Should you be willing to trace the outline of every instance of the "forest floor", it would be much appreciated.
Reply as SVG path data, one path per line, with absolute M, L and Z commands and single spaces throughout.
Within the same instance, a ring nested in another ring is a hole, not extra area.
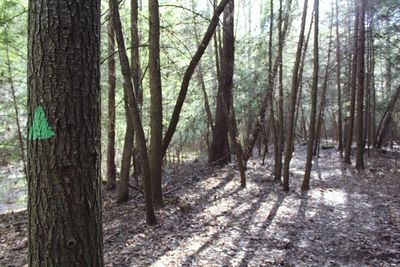
M 275 182 L 271 173 L 273 167 L 272 158 L 268 158 L 264 167 L 258 157 L 248 163 L 248 186 L 244 189 L 240 188 L 239 174 L 232 164 L 222 168 L 211 167 L 200 161 L 186 164 L 163 172 L 166 183 L 165 207 L 157 212 L 158 225 L 150 227 L 145 225 L 141 192 L 133 191 L 131 200 L 127 204 L 119 205 L 114 204 L 115 192 L 104 192 L 104 254 L 106 266 L 400 266 L 400 154 L 373 152 L 370 157 L 366 156 L 366 169 L 362 172 L 356 172 L 354 166 L 343 165 L 336 150 L 322 150 L 320 158 L 314 162 L 310 192 L 304 193 L 299 190 L 304 172 L 305 150 L 301 147 L 294 155 L 291 167 L 291 192 L 283 192 L 280 184 Z M 27 212 L 0 215 L 0 266 L 22 266 L 26 263 L 27 241 Z

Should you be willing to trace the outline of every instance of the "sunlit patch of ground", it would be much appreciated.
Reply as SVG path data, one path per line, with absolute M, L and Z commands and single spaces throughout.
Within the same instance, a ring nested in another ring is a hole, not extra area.
M 0 167 L 0 215 L 8 212 L 21 210 L 26 208 L 26 203 L 27 199 L 26 192 L 26 181 L 22 172 L 22 166 L 18 164 L 12 165 Z
M 391 157 L 386 158 L 366 157 L 367 169 L 363 172 L 356 172 L 353 167 L 342 164 L 339 155 L 333 150 L 321 151 L 321 157 L 314 162 L 310 192 L 302 193 L 300 187 L 304 173 L 305 150 L 301 147 L 294 155 L 291 167 L 290 193 L 283 192 L 280 185 L 273 181 L 273 158 L 267 158 L 265 166 L 257 158 L 249 162 L 247 171 L 248 185 L 246 189 L 240 188 L 239 173 L 232 164 L 223 168 L 213 168 L 201 162 L 179 166 L 179 170 L 169 171 L 166 191 L 173 190 L 171 194 L 165 196 L 165 207 L 157 212 L 158 225 L 150 228 L 144 224 L 142 197 L 138 192 L 132 190 L 132 199 L 126 205 L 115 205 L 113 193 L 105 192 L 104 227 L 104 247 L 106 266 L 291 266 L 400 266 L 400 201 L 398 197 L 400 190 L 399 159 Z M 17 254 L 1 246 L 0 265 L 7 260 L 15 258 Z M 11 236 L 4 244 L 19 237 Z M 20 235 L 26 236 L 25 227 Z M 7 228 L 9 234 L 15 230 Z

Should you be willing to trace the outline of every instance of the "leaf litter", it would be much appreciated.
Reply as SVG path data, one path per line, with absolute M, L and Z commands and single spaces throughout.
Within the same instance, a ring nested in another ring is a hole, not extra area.
M 367 168 L 362 172 L 356 172 L 354 166 L 343 165 L 338 154 L 332 150 L 322 150 L 320 159 L 315 159 L 313 166 L 311 190 L 305 193 L 299 190 L 303 176 L 305 153 L 304 147 L 295 152 L 291 167 L 290 193 L 283 192 L 280 184 L 273 181 L 273 156 L 268 157 L 264 167 L 258 157 L 248 163 L 248 187 L 240 188 L 240 175 L 233 164 L 220 168 L 210 166 L 201 160 L 188 163 L 164 171 L 165 186 L 165 207 L 157 211 L 158 225 L 150 227 L 145 224 L 143 199 L 140 192 L 132 189 L 130 202 L 120 205 L 115 204 L 115 192 L 104 191 L 103 216 L 105 266 L 390 266 L 400 266 L 400 185 L 399 154 L 374 152 L 366 158 Z M 0 266 L 24 266 L 27 262 L 27 212 L 23 211 L 0 216 Z

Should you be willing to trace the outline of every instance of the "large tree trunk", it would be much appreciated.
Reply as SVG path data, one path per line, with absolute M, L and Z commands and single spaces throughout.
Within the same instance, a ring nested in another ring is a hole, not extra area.
M 179 116 L 184 102 L 186 97 L 191 78 L 196 68 L 210 41 L 219 22 L 219 17 L 230 0 L 222 0 L 215 10 L 207 30 L 203 37 L 201 43 L 188 66 L 183 77 L 181 86 L 180 90 L 169 125 L 164 137 L 163 142 L 163 155 L 165 155 L 179 121 Z
M 115 64 L 115 59 L 114 55 L 115 47 L 115 32 L 111 17 L 110 16 L 108 23 L 108 87 L 108 118 L 107 122 L 108 127 L 107 152 L 107 182 L 106 189 L 111 190 L 116 187 L 116 176 L 115 153 L 115 116 L 116 118 L 115 109 L 115 93 L 116 87 Z
M 357 61 L 357 142 L 356 165 L 356 169 L 360 170 L 364 169 L 364 146 L 363 127 L 364 113 L 363 109 L 364 105 L 364 88 L 365 66 L 365 0 L 358 0 L 359 18 L 358 45 L 357 54 L 358 52 Z
M 102 213 L 100 163 L 101 153 L 100 139 L 101 135 L 100 122 L 100 1 L 62 1 L 45 0 L 41 1 L 29 1 L 28 70 L 28 124 L 29 130 L 28 153 L 28 230 L 29 251 L 28 260 L 29 266 L 103 266 L 102 243 Z
M 305 0 L 304 2 L 300 34 L 297 49 L 294 68 L 293 67 L 292 82 L 292 89 L 290 93 L 289 115 L 288 124 L 288 128 L 286 145 L 285 152 L 284 175 L 284 189 L 289 191 L 289 171 L 290 163 L 292 156 L 292 152 L 293 142 L 295 131 L 295 112 L 298 92 L 300 80 L 300 76 L 299 72 L 302 55 L 302 49 L 304 41 L 305 24 L 306 22 L 308 4 L 308 0 Z
M 312 165 L 313 151 L 313 147 L 315 136 L 316 113 L 317 95 L 318 84 L 319 64 L 319 35 L 319 0 L 314 0 L 314 19 L 315 23 L 314 28 L 314 47 L 313 70 L 313 76 L 312 89 L 311 98 L 312 96 L 310 119 L 310 123 L 308 140 L 307 149 L 307 157 L 304 177 L 301 189 L 304 190 L 309 190 L 310 186 L 310 178 Z
M 150 161 L 152 184 L 152 196 L 155 207 L 158 208 L 163 205 L 162 194 L 162 136 L 163 132 L 162 115 L 162 91 L 161 84 L 160 61 L 160 28 L 159 13 L 158 0 L 149 0 L 149 68 L 150 90 L 150 136 Z
M 215 123 L 212 142 L 210 149 L 209 162 L 223 165 L 229 162 L 231 158 L 228 137 L 228 126 L 229 118 L 225 118 L 225 114 L 223 108 L 223 104 L 221 101 L 221 97 L 223 97 L 229 113 L 232 108 L 232 94 L 234 59 L 234 31 L 233 27 L 234 15 L 234 1 L 231 0 L 227 5 L 224 11 L 223 28 L 223 43 L 222 54 L 220 55 L 221 73 L 221 77 L 218 88 L 218 98 L 215 119 Z
M 233 86 L 234 62 L 234 0 L 231 0 L 225 9 L 224 18 L 224 45 L 225 49 L 223 51 L 226 58 L 222 62 L 222 69 L 219 83 L 229 91 L 232 92 Z M 218 101 L 221 107 L 233 149 L 236 156 L 236 159 L 241 178 L 241 186 L 245 188 L 246 184 L 245 169 L 243 162 L 242 155 L 243 155 L 242 148 L 239 141 L 238 133 L 233 105 L 231 101 L 231 107 L 228 106 L 227 100 L 224 96 L 224 91 L 219 89 L 218 96 Z
M 156 224 L 156 220 L 153 207 L 152 196 L 150 165 L 147 150 L 145 136 L 140 117 L 140 111 L 137 103 L 137 98 L 133 88 L 131 71 L 125 47 L 124 37 L 123 37 L 121 21 L 119 11 L 118 3 L 116 0 L 112 0 L 112 6 L 111 11 L 116 33 L 116 38 L 118 45 L 119 58 L 120 60 L 122 74 L 124 81 L 124 93 L 127 97 L 129 114 L 136 134 L 141 166 L 143 174 L 143 180 L 144 194 L 146 217 L 146 222 L 150 225 Z

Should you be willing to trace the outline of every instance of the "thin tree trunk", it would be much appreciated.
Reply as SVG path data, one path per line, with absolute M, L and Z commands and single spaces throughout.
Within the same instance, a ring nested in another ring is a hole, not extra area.
M 107 180 L 106 189 L 109 190 L 115 189 L 116 185 L 116 176 L 115 153 L 115 116 L 116 118 L 115 109 L 115 93 L 116 87 L 115 64 L 115 60 L 114 56 L 115 48 L 115 32 L 111 17 L 109 18 L 108 25 L 108 84 L 108 128 L 107 151 Z
M 6 45 L 6 52 L 7 62 L 9 81 L 11 89 L 12 96 L 15 114 L 15 120 L 17 128 L 18 144 L 19 142 L 20 151 L 20 155 L 23 165 L 23 171 L 26 179 L 28 178 L 27 174 L 27 170 L 25 152 L 24 144 L 22 134 L 20 123 L 19 112 L 18 108 L 16 95 L 13 76 L 11 69 L 11 63 L 9 55 L 9 47 L 10 46 Z
M 298 92 L 300 80 L 300 76 L 299 72 L 301 60 L 304 38 L 305 26 L 307 14 L 308 0 L 304 0 L 302 19 L 300 30 L 300 34 L 297 49 L 294 68 L 293 67 L 292 82 L 292 88 L 290 94 L 289 113 L 287 138 L 285 151 L 284 174 L 284 190 L 287 191 L 289 190 L 289 171 L 290 163 L 292 156 L 292 149 L 294 141 L 295 127 L 295 112 Z
M 213 133 L 214 131 L 214 123 L 211 110 L 209 103 L 208 96 L 206 88 L 204 79 L 202 66 L 201 62 L 198 63 L 197 72 L 197 76 L 199 84 L 203 94 L 204 104 L 205 112 L 206 110 L 207 120 L 208 124 L 212 131 Z M 196 25 L 197 25 L 197 22 L 194 18 L 194 29 L 196 44 L 196 46 L 200 46 L 200 42 Z M 195 2 L 192 2 L 193 10 L 195 10 Z
M 138 2 L 138 0 L 131 0 L 131 38 L 131 65 L 132 77 L 135 93 L 137 97 L 138 105 L 141 119 L 142 117 L 143 93 L 142 80 L 142 72 L 140 60 L 140 43 L 141 35 L 139 31 L 139 13 L 142 9 L 142 1 Z M 137 152 L 134 131 L 132 132 L 133 138 L 132 163 L 134 170 L 133 174 L 137 184 L 139 185 L 140 165 L 140 161 L 139 156 Z
M 135 93 L 133 87 L 130 66 L 126 51 L 119 12 L 118 2 L 116 0 L 112 0 L 112 6 L 111 10 L 116 32 L 116 37 L 118 45 L 118 49 L 122 73 L 124 81 L 124 90 L 127 96 L 128 102 L 128 109 L 136 134 L 139 153 L 143 175 L 143 181 L 144 193 L 146 216 L 146 220 L 149 225 L 153 225 L 156 224 L 156 220 L 153 207 L 152 196 L 151 179 L 149 159 L 148 157 L 145 137 L 140 117 L 140 113 L 137 102 Z
M 212 37 L 217 26 L 219 22 L 219 16 L 223 11 L 225 7 L 231 0 L 222 0 L 215 10 L 207 30 L 202 39 L 201 44 L 192 58 L 190 63 L 185 72 L 182 82 L 180 90 L 171 118 L 169 125 L 164 137 L 163 142 L 163 155 L 165 155 L 173 135 L 176 129 L 177 125 L 179 121 L 179 116 L 184 102 L 186 97 L 190 81 L 193 74 Z
M 353 137 L 354 120 L 355 110 L 356 87 L 357 77 L 357 67 L 358 55 L 357 51 L 358 45 L 358 37 L 359 21 L 358 19 L 359 15 L 359 11 L 360 10 L 356 9 L 354 32 L 353 56 L 351 75 L 351 88 L 350 109 L 350 113 L 349 122 L 347 126 L 347 133 L 346 140 L 345 155 L 344 162 L 350 165 L 351 161 L 350 159 L 351 155 L 351 149 Z
M 390 120 L 391 115 L 395 107 L 397 102 L 400 97 L 400 86 L 398 86 L 391 98 L 391 99 L 380 121 L 376 135 L 377 137 L 376 147 L 379 148 L 382 146 L 387 130 L 387 126 Z
M 270 129 L 271 127 L 271 118 L 265 128 L 265 132 L 264 139 L 265 137 L 264 144 L 264 149 L 262 157 L 262 164 L 264 167 L 266 155 L 269 153 L 269 140 L 271 133 Z
M 376 141 L 376 99 L 375 78 L 375 51 L 373 34 L 374 25 L 373 16 L 371 13 L 371 30 L 370 34 L 372 51 L 371 54 L 371 76 L 372 96 L 372 113 L 370 126 L 371 128 L 370 133 L 371 131 L 371 141 L 374 147 L 375 147 Z M 370 10 L 373 10 L 372 6 Z
M 303 131 L 303 138 L 307 140 L 307 133 L 305 128 L 304 117 L 304 110 L 302 107 L 303 82 L 303 76 L 305 63 L 305 59 L 307 54 L 309 40 L 311 35 L 313 23 L 314 23 L 314 18 L 313 13 L 311 19 L 311 20 L 308 31 L 306 41 L 305 39 L 304 49 L 302 53 L 302 57 L 300 66 L 299 75 L 299 92 L 297 108 L 294 125 L 294 135 L 297 127 L 298 118 L 300 115 L 300 109 L 301 107 L 302 116 L 301 120 L 300 131 Z M 292 149 L 292 154 L 294 150 L 294 140 L 293 142 Z
M 204 105 L 207 117 L 207 121 L 213 133 L 214 129 L 214 124 L 210 106 L 207 92 L 204 79 L 203 72 L 201 65 L 199 63 L 197 74 L 198 72 L 198 78 L 200 85 L 200 87 L 203 93 Z
M 125 116 L 126 118 L 126 129 L 122 154 L 121 168 L 120 177 L 117 190 L 117 203 L 123 203 L 128 201 L 129 197 L 129 183 L 131 162 L 132 154 L 134 143 L 134 129 L 133 124 L 129 110 L 129 101 L 125 92 L 124 93 Z
M 282 60 L 283 54 L 283 40 L 284 38 L 282 34 L 282 0 L 280 0 L 279 9 L 279 18 L 278 33 L 279 37 L 278 42 L 279 66 L 278 83 L 278 140 L 277 148 L 278 148 L 277 152 L 277 156 L 275 159 L 275 180 L 281 179 L 282 169 L 282 160 L 284 145 L 284 127 L 283 122 L 284 124 L 283 103 L 283 64 Z
M 313 151 L 313 145 L 315 137 L 316 110 L 317 98 L 318 81 L 319 67 L 319 35 L 318 37 L 319 31 L 319 0 L 314 0 L 314 16 L 315 20 L 314 24 L 314 47 L 313 70 L 312 95 L 311 111 L 310 116 L 310 122 L 309 135 L 307 149 L 307 158 L 304 177 L 301 189 L 304 190 L 309 190 L 310 186 L 310 178 L 312 165 Z
M 215 64 L 217 80 L 217 101 L 219 101 L 218 90 L 219 85 L 220 87 L 221 81 L 221 68 L 220 61 L 219 59 L 222 54 L 221 41 L 219 28 L 218 31 L 214 33 L 214 38 L 213 36 L 214 44 L 214 52 Z M 212 149 L 211 151 L 212 146 L 213 138 L 215 134 L 215 129 L 213 126 L 212 130 L 211 135 L 212 136 L 208 151 L 208 162 L 212 162 Z M 214 0 L 214 6 L 216 5 L 216 1 Z
M 371 32 L 371 25 L 369 20 L 368 25 L 368 27 L 365 34 L 366 34 L 366 45 L 367 45 L 365 53 L 366 53 L 366 60 L 367 60 L 365 64 L 366 72 L 365 99 L 365 105 L 366 105 L 364 113 L 364 137 L 363 135 L 364 143 L 367 145 L 368 155 L 370 155 L 371 135 L 370 136 L 371 122 L 371 79 L 371 67 L 372 65 L 371 54 L 372 49 L 371 44 L 371 35 L 370 30 Z
M 337 130 L 338 136 L 338 149 L 340 153 L 341 157 L 342 156 L 343 146 L 343 131 L 342 120 L 342 101 L 341 96 L 342 98 L 341 87 L 341 47 L 340 43 L 339 24 L 339 15 L 338 0 L 336 0 L 336 50 L 337 72 L 337 90 L 338 112 L 338 126 Z
M 163 132 L 162 113 L 162 90 L 161 83 L 160 60 L 160 28 L 159 13 L 158 0 L 149 0 L 149 65 L 150 99 L 150 150 L 149 152 L 152 183 L 152 193 L 153 203 L 156 208 L 159 208 L 163 206 L 162 193 L 162 160 L 163 156 L 162 149 L 162 136 Z
M 130 118 L 128 97 L 124 90 L 124 100 L 126 123 L 126 129 L 122 157 L 120 179 L 118 187 L 117 203 L 123 203 L 128 201 L 129 197 L 129 186 L 131 163 L 133 158 L 134 165 L 136 165 L 136 161 L 134 145 L 135 134 L 132 119 Z M 139 48 L 138 16 L 138 0 L 131 0 L 131 70 L 131 74 L 136 95 L 138 96 L 139 106 L 140 108 L 140 71 Z M 135 175 L 137 175 L 137 169 L 135 166 Z
M 273 61 L 273 43 L 274 21 L 274 8 L 273 4 L 275 2 L 272 0 L 270 2 L 270 23 L 269 32 L 268 53 L 268 81 L 271 79 L 273 70 L 272 59 Z M 278 156 L 278 150 L 277 146 L 278 142 L 278 137 L 277 130 L 274 113 L 272 96 L 270 100 L 271 101 L 270 108 L 270 122 L 269 124 L 272 129 L 272 133 L 274 141 L 274 157 L 277 158 Z M 245 154 L 245 160 L 247 160 L 250 155 L 251 150 L 247 158 L 247 154 Z M 279 176 L 278 178 L 275 175 L 275 179 L 281 181 Z M 264 152 L 263 163 L 264 163 L 265 158 L 265 154 Z M 274 175 L 276 172 L 275 170 L 276 166 L 275 164 L 274 171 Z M 268 146 L 268 144 L 265 145 Z
M 272 98 L 274 97 L 272 96 L 271 95 L 270 106 L 270 115 L 271 125 L 273 133 L 274 153 L 274 160 L 278 158 L 279 156 L 279 144 L 278 127 L 278 123 L 275 117 L 274 102 Z M 277 170 L 278 166 L 274 161 L 274 177 L 275 181 L 280 182 L 281 182 L 281 177 L 276 175 L 278 172 Z
M 240 144 L 239 139 L 234 111 L 233 108 L 229 113 L 228 107 L 225 100 L 222 95 L 222 94 L 219 95 L 219 99 L 221 102 L 223 111 L 227 120 L 229 134 L 230 138 L 236 158 L 237 163 L 240 174 L 241 180 L 241 187 L 246 187 L 245 164 L 244 166 L 243 159 L 243 153 L 242 148 Z
M 360 170 L 364 169 L 364 147 L 365 147 L 363 134 L 363 130 L 364 110 L 363 112 L 364 104 L 364 92 L 365 88 L 364 84 L 365 70 L 365 0 L 358 0 L 359 18 L 358 45 L 357 54 L 358 52 L 357 61 L 357 142 L 356 165 L 356 169 Z
M 280 61 L 280 57 L 279 52 L 275 59 L 271 75 L 270 77 L 269 75 L 266 91 L 261 105 L 257 114 L 258 115 L 250 132 L 245 142 L 246 146 L 243 157 L 246 164 L 250 156 L 255 144 L 255 142 L 261 129 L 264 124 L 264 120 L 266 112 L 272 96 L 275 83 L 275 79 L 278 72 L 279 63 Z M 283 38 L 282 42 L 284 43 L 285 39 L 289 26 L 289 17 L 292 5 L 292 0 L 289 0 L 286 5 L 287 9 L 284 20 L 284 24 L 282 32 Z
M 214 129 L 213 115 L 212 117 L 212 115 L 207 93 L 204 80 L 204 76 L 203 75 L 201 66 L 199 64 L 198 73 L 198 78 L 202 92 L 203 92 L 204 103 L 204 107 L 206 112 L 207 117 L 207 121 L 213 133 Z
M 326 93 L 328 85 L 329 76 L 330 64 L 331 55 L 332 35 L 332 20 L 331 22 L 329 38 L 328 53 L 327 63 L 325 71 L 324 80 L 322 88 L 322 92 L 320 102 L 320 107 L 317 119 L 317 124 L 315 138 L 314 148 L 313 155 L 319 157 L 319 153 L 317 153 L 319 150 L 319 143 L 320 143 L 322 127 L 325 109 L 326 103 Z
M 301 126 L 303 133 L 304 140 L 308 140 L 308 136 L 307 125 L 306 127 L 307 122 L 305 117 L 305 113 L 304 108 L 301 109 L 302 113 L 301 111 L 302 115 L 302 126 Z
M 317 123 L 316 131 L 315 135 L 314 152 L 314 156 L 320 157 L 319 156 L 319 144 L 321 140 L 322 125 L 324 122 L 324 117 L 326 102 L 326 91 L 328 88 L 329 75 L 331 59 L 332 45 L 332 36 L 333 18 L 332 20 L 333 14 L 333 10 L 331 14 L 332 15 L 329 28 L 329 37 L 328 54 L 328 58 L 326 64 L 325 70 L 324 81 L 322 85 L 322 89 L 321 100 L 319 106 L 320 107 L 318 112 Z

